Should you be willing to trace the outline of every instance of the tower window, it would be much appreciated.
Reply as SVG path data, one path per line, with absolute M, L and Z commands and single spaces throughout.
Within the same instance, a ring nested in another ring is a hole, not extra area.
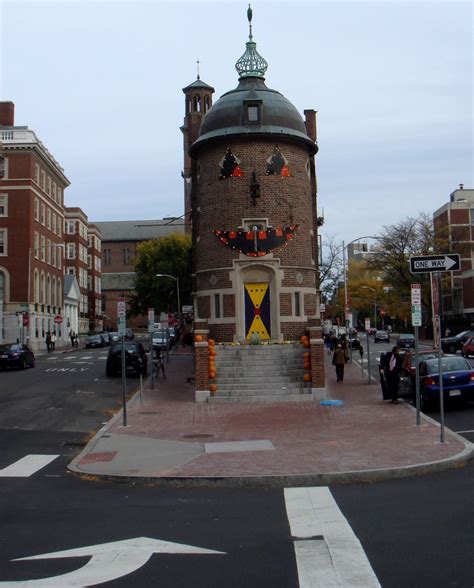
M 294 295 L 294 311 L 295 316 L 301 316 L 301 305 L 300 292 L 295 292 Z
M 214 302 L 215 318 L 221 318 L 221 313 L 220 294 L 214 294 Z
M 260 123 L 261 113 L 261 102 L 246 102 L 245 105 L 245 109 L 246 123 Z

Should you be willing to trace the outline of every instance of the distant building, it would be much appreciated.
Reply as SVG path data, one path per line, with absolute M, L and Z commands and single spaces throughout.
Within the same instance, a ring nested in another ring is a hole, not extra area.
M 47 331 L 55 331 L 60 340 L 66 338 L 67 334 L 63 319 L 64 191 L 70 183 L 63 169 L 33 131 L 26 126 L 16 126 L 14 119 L 14 103 L 0 101 L 0 330 L 0 341 L 10 341 L 22 340 L 37 348 L 44 345 L 44 339 Z
M 138 245 L 142 242 L 161 237 L 167 237 L 174 233 L 183 234 L 185 230 L 185 221 L 181 218 L 170 217 L 162 219 L 150 220 L 118 221 L 111 221 L 95 222 L 94 224 L 102 235 L 102 284 L 101 288 L 103 323 L 104 328 L 109 328 L 113 330 L 117 329 L 117 298 L 129 299 L 134 293 L 134 261 Z M 127 325 L 134 329 L 146 329 L 148 317 L 143 315 L 127 320 Z
M 474 324 L 474 189 L 465 189 L 462 183 L 459 187 L 450 194 L 450 200 L 433 213 L 435 235 L 442 240 L 446 239 L 449 251 L 460 254 L 461 260 L 461 271 L 443 274 L 442 310 L 445 321 L 458 323 L 462 325 L 467 323 Z

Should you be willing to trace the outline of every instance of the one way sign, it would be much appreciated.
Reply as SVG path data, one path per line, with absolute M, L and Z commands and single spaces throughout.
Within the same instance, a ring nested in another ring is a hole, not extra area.
M 434 272 L 455 271 L 460 270 L 460 258 L 459 254 L 447 254 L 443 255 L 424 256 L 414 257 L 410 257 L 410 273 L 425 273 Z

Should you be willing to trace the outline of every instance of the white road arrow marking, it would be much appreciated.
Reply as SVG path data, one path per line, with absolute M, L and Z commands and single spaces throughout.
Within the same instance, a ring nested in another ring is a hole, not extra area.
M 316 488 L 286 488 L 284 492 L 287 512 L 291 532 L 293 536 L 300 588 L 338 588 L 342 587 L 361 588 L 380 588 L 380 585 L 360 543 L 346 519 L 341 512 L 327 487 Z
M 193 546 L 144 537 L 101 544 L 17 559 L 13 561 L 17 561 L 93 556 L 82 568 L 72 572 L 57 576 L 43 579 L 22 581 L 0 582 L 0 588 L 82 588 L 108 582 L 132 573 L 147 563 L 153 553 L 219 555 L 225 552 L 210 550 Z
M 60 455 L 41 455 L 28 455 L 24 457 L 5 468 L 0 470 L 0 477 L 29 477 L 56 459 Z

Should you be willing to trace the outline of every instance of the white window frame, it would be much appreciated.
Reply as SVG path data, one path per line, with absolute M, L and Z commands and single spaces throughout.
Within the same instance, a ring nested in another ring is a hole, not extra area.
M 8 217 L 8 193 L 1 193 L 0 196 L 0 217 Z
M 34 207 L 34 220 L 39 222 L 40 206 L 40 202 L 38 198 L 35 198 Z
M 0 239 L 0 257 L 4 257 L 8 255 L 8 229 L 6 228 L 1 228 L 0 231 L 0 235 L 2 236 Z
M 68 243 L 67 246 L 67 259 L 76 259 L 76 250 L 75 243 Z

